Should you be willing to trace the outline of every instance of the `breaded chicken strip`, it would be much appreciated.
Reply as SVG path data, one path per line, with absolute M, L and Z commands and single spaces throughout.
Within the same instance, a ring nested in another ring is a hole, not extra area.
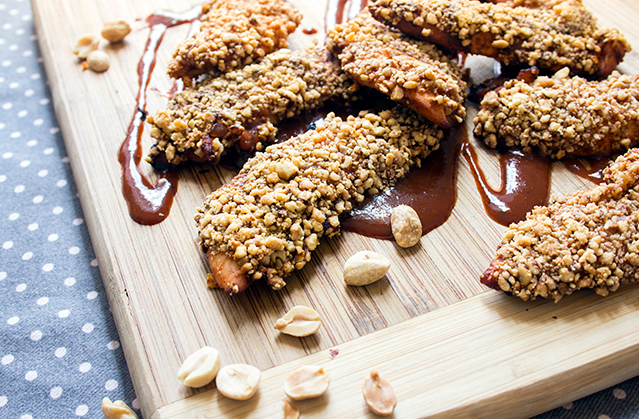
M 302 269 L 311 258 L 311 252 L 318 246 L 320 237 L 337 235 L 340 229 L 339 215 L 351 209 L 353 204 L 362 202 L 366 194 L 373 194 L 388 188 L 407 174 L 411 167 L 420 164 L 421 159 L 437 148 L 444 132 L 412 111 L 400 105 L 391 110 L 374 113 L 361 112 L 357 117 L 351 116 L 344 120 L 331 114 L 313 130 L 281 143 L 272 145 L 248 161 L 236 177 L 209 196 L 195 217 L 201 239 L 201 249 L 206 253 L 212 272 L 208 278 L 208 286 L 221 288 L 232 294 L 244 291 L 252 281 L 263 279 L 275 290 L 285 286 L 284 278 L 296 270 Z
M 525 300 L 533 300 L 538 296 L 559 301 L 562 297 L 580 289 L 594 289 L 597 294 L 604 296 L 617 289 L 620 284 L 639 281 L 639 149 L 631 149 L 605 169 L 603 183 L 593 189 L 568 196 L 548 206 L 537 207 L 527 216 L 526 220 L 513 225 L 505 232 L 495 258 L 481 277 L 482 283 L 495 289 L 504 291 Z
M 475 135 L 481 138 L 490 147 L 494 148 L 502 145 L 522 147 L 526 150 L 537 146 L 541 152 L 554 158 L 561 158 L 565 156 L 584 156 L 613 153 L 625 150 L 639 143 L 639 76 L 624 75 L 614 72 L 604 81 L 589 81 L 580 77 L 567 77 L 568 71 L 562 71 L 552 78 L 539 77 L 531 83 L 520 80 L 507 81 L 501 89 L 487 93 L 481 103 L 481 108 L 475 119 Z
M 374 88 L 409 107 L 443 128 L 448 128 L 463 121 L 465 114 L 464 106 L 466 83 L 462 80 L 461 73 L 456 63 L 430 43 L 415 40 L 374 20 L 366 10 L 358 17 L 336 27 L 329 32 L 327 47 L 338 56 L 345 72 L 359 84 Z
M 228 148 L 237 144 L 244 151 L 260 150 L 264 144 L 274 141 L 277 130 L 275 126 L 280 121 L 320 107 L 327 101 L 334 98 L 345 100 L 352 98 L 355 89 L 353 83 L 342 71 L 338 62 L 325 48 L 314 46 L 307 49 L 293 52 L 286 49 L 270 54 L 259 62 L 205 81 L 176 95 L 169 103 L 166 109 L 146 119 L 152 125 L 151 136 L 157 141 L 149 153 L 150 162 L 158 169 L 188 161 L 217 163 Z
M 534 66 L 555 72 L 568 66 L 573 74 L 604 77 L 610 74 L 631 48 L 624 36 L 615 29 L 598 28 L 595 19 L 579 0 L 547 1 L 522 0 L 498 4 L 484 3 L 473 0 L 374 0 L 368 7 L 375 18 L 417 38 L 427 40 L 453 50 L 488 56 L 508 65 L 527 67 Z
M 278 49 L 287 47 L 287 36 L 296 30 L 302 19 L 302 15 L 284 0 L 214 0 L 203 6 L 202 24 L 199 32 L 179 45 L 176 50 L 168 68 L 169 76 L 176 78 L 189 78 L 208 73 L 219 74 L 249 64 Z

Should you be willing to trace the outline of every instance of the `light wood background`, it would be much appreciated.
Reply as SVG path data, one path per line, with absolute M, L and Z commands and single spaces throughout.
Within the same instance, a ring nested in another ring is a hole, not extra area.
M 232 297 L 205 286 L 206 261 L 198 249 L 193 214 L 206 195 L 234 175 L 219 167 L 202 174 L 201 167 L 183 168 L 172 212 L 166 221 L 153 227 L 138 225 L 130 219 L 122 196 L 117 153 L 134 111 L 137 88 L 137 66 L 148 35 L 142 20 L 157 10 L 185 11 L 198 4 L 199 0 L 32 0 L 35 23 L 57 114 L 122 345 L 145 419 L 235 417 L 282 418 L 283 380 L 294 368 L 306 364 L 321 364 L 333 375 L 329 393 L 318 399 L 297 403 L 304 418 L 348 418 L 369 416 L 359 388 L 373 368 L 393 384 L 399 401 L 395 418 L 427 417 L 526 418 L 639 374 L 639 287 L 627 286 L 605 300 L 587 291 L 555 303 L 543 301 L 524 303 L 480 286 L 478 276 L 487 266 L 504 229 L 487 218 L 466 162 L 461 158 L 458 173 L 458 202 L 448 222 L 422 238 L 420 245 L 405 251 L 389 241 L 374 240 L 348 233 L 323 241 L 306 268 L 289 279 L 286 288 L 276 293 L 261 284 L 254 284 L 246 293 Z M 259 393 L 248 402 L 235 402 L 221 397 L 211 385 L 195 392 L 181 385 L 175 375 L 183 359 L 205 344 L 219 348 L 224 365 L 239 362 L 252 364 L 264 371 Z M 76 39 L 87 33 L 99 33 L 104 22 L 123 18 L 133 22 L 135 28 L 122 46 L 101 45 L 111 58 L 111 67 L 104 75 L 82 70 L 71 49 Z M 393 262 L 386 278 L 365 288 L 348 288 L 342 283 L 342 265 L 351 254 L 366 249 L 386 254 Z M 639 48 L 639 3 L 632 0 L 584 1 L 605 25 L 621 28 L 632 44 Z M 163 106 L 172 83 L 164 71 L 172 50 L 187 34 L 188 25 L 169 29 L 161 48 L 148 95 L 150 113 Z M 284 313 L 298 303 L 316 308 L 324 322 L 317 335 L 301 339 L 281 335 L 271 326 Z M 322 38 L 326 1 L 294 0 L 306 17 L 300 28 L 319 28 L 318 35 L 293 34 L 293 49 Z M 561 195 L 592 186 L 557 163 L 553 165 L 553 193 Z M 499 185 L 497 155 L 478 146 L 480 162 L 493 185 Z M 473 79 L 482 80 L 493 73 L 489 59 L 470 59 Z M 639 73 L 639 55 L 632 51 L 620 67 L 624 72 Z M 331 360 L 328 348 L 338 349 L 340 354 Z M 152 144 L 146 132 L 145 148 Z M 470 107 L 468 121 L 477 111 Z

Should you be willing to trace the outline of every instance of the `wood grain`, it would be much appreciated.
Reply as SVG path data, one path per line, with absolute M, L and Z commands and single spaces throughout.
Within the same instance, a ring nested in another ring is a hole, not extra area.
M 186 167 L 180 174 L 179 190 L 168 220 L 152 227 L 138 225 L 130 219 L 121 192 L 117 152 L 133 114 L 137 89 L 137 68 L 148 34 L 142 20 L 157 10 L 185 11 L 198 4 L 196 0 L 85 0 L 32 0 L 35 23 L 57 115 L 118 330 L 144 418 L 282 417 L 283 379 L 297 366 L 310 363 L 325 364 L 333 376 L 328 395 L 299 404 L 304 417 L 367 417 L 360 390 L 364 378 L 374 367 L 395 386 L 399 401 L 395 417 L 528 417 L 639 374 L 639 343 L 638 320 L 639 288 L 630 285 L 605 300 L 589 293 L 564 299 L 556 305 L 551 302 L 522 303 L 482 287 L 476 280 L 488 263 L 504 229 L 487 218 L 469 170 L 463 159 L 458 170 L 458 202 L 448 222 L 424 237 L 416 248 L 405 250 L 388 241 L 375 240 L 348 233 L 322 242 L 309 265 L 288 280 L 285 289 L 275 293 L 262 284 L 255 284 L 244 294 L 232 297 L 205 287 L 206 263 L 198 248 L 193 215 L 207 194 L 234 176 L 223 168 Z M 254 364 L 265 372 L 258 396 L 243 404 L 223 399 L 211 385 L 196 392 L 180 385 L 175 375 L 183 359 L 205 344 L 219 348 L 224 364 L 239 362 Z M 122 18 L 134 22 L 135 29 L 122 45 L 102 47 L 111 57 L 111 68 L 104 75 L 83 71 L 70 48 L 84 33 L 98 33 L 106 21 Z M 350 289 L 343 285 L 341 267 L 350 254 L 367 249 L 387 254 L 393 265 L 386 279 L 365 288 Z M 606 25 L 619 27 L 633 45 L 639 45 L 638 7 L 633 0 L 612 0 L 603 4 L 590 0 L 586 2 Z M 172 81 L 164 73 L 173 48 L 188 32 L 187 25 L 169 29 L 162 45 L 148 95 L 148 109 L 151 113 L 165 105 Z M 272 327 L 277 318 L 297 303 L 312 306 L 319 311 L 325 324 L 316 335 L 302 339 L 281 335 Z M 326 1 L 290 1 L 306 15 L 302 26 L 320 29 L 318 35 L 293 34 L 291 45 L 297 49 L 322 36 Z M 562 195 L 592 186 L 557 163 L 553 165 L 553 194 Z M 480 162 L 492 184 L 498 184 L 497 154 L 478 146 Z M 478 59 L 469 61 L 474 79 L 481 80 L 492 74 L 489 61 Z M 620 68 L 629 73 L 639 73 L 637 54 L 632 51 Z M 327 348 L 339 348 L 340 354 L 330 361 Z M 477 110 L 469 110 L 469 122 Z M 146 134 L 145 148 L 152 143 Z

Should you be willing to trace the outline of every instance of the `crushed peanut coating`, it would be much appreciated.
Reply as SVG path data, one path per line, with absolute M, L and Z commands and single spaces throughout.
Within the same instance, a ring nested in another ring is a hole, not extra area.
M 358 83 L 374 88 L 389 96 L 393 100 L 401 102 L 442 127 L 447 128 L 462 122 L 465 115 L 464 105 L 466 84 L 462 79 L 460 70 L 457 65 L 434 45 L 427 42 L 415 40 L 374 20 L 368 12 L 364 11 L 358 17 L 336 27 L 329 32 L 327 47 L 338 56 L 345 72 Z
M 566 0 L 492 0 L 491 3 L 500 3 L 512 7 L 544 8 L 550 10 L 556 6 L 566 2 Z M 584 7 L 579 7 L 578 11 L 573 9 L 572 13 L 581 13 L 582 15 L 578 19 L 564 20 L 564 24 L 570 24 L 572 20 L 572 24 L 579 24 L 579 22 L 586 22 L 588 21 L 583 19 L 591 19 L 594 24 L 596 21 L 590 12 Z M 487 2 L 483 0 L 481 1 Z
M 621 284 L 639 281 L 639 149 L 631 149 L 604 170 L 603 183 L 588 191 L 583 191 L 560 199 L 548 206 L 535 207 L 524 221 L 512 225 L 505 232 L 495 258 L 481 277 L 481 282 L 488 286 L 517 296 L 524 300 L 533 300 L 539 296 L 557 301 L 579 289 L 592 288 L 598 294 L 604 296 L 617 289 Z
M 473 0 L 374 0 L 369 8 L 375 18 L 413 36 L 433 42 L 455 51 L 462 51 L 492 57 L 505 64 L 526 67 L 533 66 L 556 71 L 568 66 L 574 74 L 605 77 L 610 74 L 631 48 L 624 36 L 615 29 L 597 27 L 596 20 L 579 0 L 523 0 L 499 4 L 483 3 Z
M 175 78 L 190 78 L 207 73 L 219 74 L 251 63 L 278 49 L 288 47 L 287 36 L 296 30 L 302 19 L 302 15 L 283 0 L 214 0 L 203 6 L 202 24 L 199 33 L 179 44 L 168 67 L 168 74 Z
M 374 113 L 360 112 L 359 116 L 349 116 L 345 121 L 331 113 L 312 130 L 284 142 L 272 145 L 249 160 L 235 178 L 211 194 L 197 211 L 195 218 L 201 240 L 201 249 L 207 254 L 213 273 L 208 278 L 209 286 L 222 288 L 232 294 L 243 291 L 254 280 L 264 279 L 274 290 L 285 286 L 284 278 L 296 270 L 302 269 L 311 258 L 311 252 L 317 247 L 322 236 L 332 236 L 339 233 L 340 225 L 339 215 L 352 209 L 353 205 L 362 202 L 367 194 L 375 194 L 390 187 L 397 179 L 404 177 L 412 166 L 421 164 L 421 159 L 437 148 L 444 132 L 413 111 L 397 105 L 391 110 Z
M 481 103 L 481 108 L 474 121 L 475 125 L 474 133 L 490 147 L 494 148 L 501 145 L 522 147 L 526 151 L 538 146 L 541 152 L 554 158 L 561 158 L 565 156 L 585 156 L 623 151 L 639 143 L 639 76 L 622 75 L 615 71 L 604 81 L 590 81 L 577 76 L 569 78 L 566 71 L 561 71 L 552 78 L 540 76 L 530 84 L 519 80 L 508 81 L 501 89 L 487 93 Z
M 341 70 L 338 61 L 323 47 L 313 46 L 300 51 L 281 50 L 270 54 L 261 61 L 204 81 L 175 95 L 166 108 L 147 120 L 152 126 L 150 134 L 156 141 L 149 154 L 149 159 L 156 168 L 163 168 L 167 164 L 176 165 L 188 160 L 199 162 L 207 161 L 217 163 L 228 148 L 236 144 L 245 151 L 261 150 L 263 143 L 274 142 L 277 131 L 275 124 L 285 119 L 322 106 L 329 99 L 337 98 L 345 100 L 352 98 L 355 90 L 354 84 Z

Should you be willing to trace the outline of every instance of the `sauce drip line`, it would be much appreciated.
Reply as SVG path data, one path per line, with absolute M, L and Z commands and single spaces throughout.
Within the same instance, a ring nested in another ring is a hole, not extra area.
M 176 171 L 167 171 L 158 173 L 158 181 L 154 185 L 142 172 L 140 166 L 142 155 L 142 134 L 144 130 L 144 122 L 146 118 L 146 93 L 156 62 L 157 52 L 160 45 L 168 28 L 186 23 L 193 23 L 201 14 L 201 5 L 181 14 L 166 12 L 158 12 L 146 18 L 150 33 L 142 56 L 138 65 L 138 88 L 135 111 L 128 128 L 126 137 L 119 150 L 118 159 L 122 168 L 122 191 L 127 204 L 131 218 L 139 224 L 148 225 L 158 224 L 168 216 L 177 189 L 178 177 Z

